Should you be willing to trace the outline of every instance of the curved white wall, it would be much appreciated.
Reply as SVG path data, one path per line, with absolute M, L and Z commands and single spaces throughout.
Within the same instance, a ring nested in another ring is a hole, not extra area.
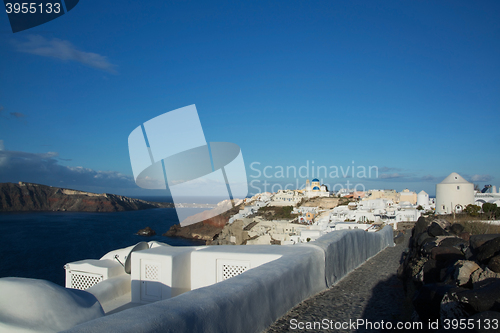
M 453 207 L 459 204 L 465 208 L 468 204 L 474 204 L 474 185 L 471 183 L 457 183 L 441 184 L 441 183 L 436 185 L 436 213 L 441 214 L 449 214 L 453 213 Z
M 426 193 L 422 191 L 417 196 L 417 205 L 422 205 L 420 206 L 424 207 L 429 205 L 429 195 Z
M 213 285 L 193 290 L 172 298 L 127 310 L 76 326 L 66 332 L 228 332 L 261 332 L 293 307 L 305 299 L 329 287 L 369 258 L 388 246 L 393 246 L 393 231 L 391 226 L 387 226 L 382 230 L 372 234 L 361 230 L 338 231 L 327 234 L 315 241 L 307 244 L 274 246 L 266 245 L 215 247 L 214 250 L 233 249 L 243 252 L 280 255 L 277 259 L 249 270 L 242 274 Z

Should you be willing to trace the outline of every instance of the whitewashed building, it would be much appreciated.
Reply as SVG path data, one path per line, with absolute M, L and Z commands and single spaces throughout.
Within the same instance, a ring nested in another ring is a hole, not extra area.
M 474 185 L 466 180 L 457 173 L 453 172 L 440 183 L 436 185 L 436 214 L 450 214 L 454 212 L 461 212 L 469 204 L 474 204 Z

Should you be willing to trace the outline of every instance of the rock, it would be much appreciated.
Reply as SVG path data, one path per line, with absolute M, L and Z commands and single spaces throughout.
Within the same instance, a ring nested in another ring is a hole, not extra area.
M 446 231 L 446 234 L 449 235 L 449 234 L 446 230 L 449 230 L 450 226 L 451 228 L 451 223 L 444 219 L 433 217 L 435 218 L 431 221 L 434 223 L 438 224 L 442 229 Z
M 469 246 L 465 250 L 464 254 L 467 261 L 468 260 L 474 260 L 474 254 Z
M 496 273 L 492 271 L 487 267 L 484 270 L 481 268 L 475 271 L 471 274 L 471 281 L 475 289 L 482 281 L 489 280 L 500 279 L 500 273 Z
M 470 236 L 470 245 L 471 247 L 474 251 L 488 241 L 489 241 L 500 236 L 499 234 L 484 234 L 480 235 L 474 235 Z
M 428 227 L 427 232 L 429 235 L 434 237 L 439 236 L 443 236 L 447 235 L 447 232 L 441 226 L 441 225 L 435 222 L 432 222 L 430 226 Z
M 420 235 L 416 243 L 417 247 L 422 247 L 425 243 L 435 241 L 435 237 L 432 237 L 427 234 L 428 233 L 424 233 Z
M 409 262 L 407 268 L 406 267 L 407 276 L 413 278 L 411 279 L 417 282 L 423 282 L 423 267 L 427 261 L 429 259 L 425 258 L 413 258 L 409 260 Z
M 480 312 L 469 317 L 468 319 L 473 321 L 475 324 L 480 323 L 483 325 L 474 325 L 474 329 L 471 331 L 479 333 L 498 332 L 498 329 L 494 329 L 490 324 L 490 329 L 486 329 L 484 323 L 489 322 L 489 323 L 493 323 L 496 318 L 496 323 L 500 323 L 500 312 L 492 311 L 483 311 L 485 312 Z
M 458 298 L 457 293 L 462 291 L 466 291 L 468 289 L 460 288 L 451 288 L 443 297 L 441 301 L 440 308 L 440 319 L 442 323 L 446 319 L 457 319 L 466 318 L 471 315 L 465 304 L 459 302 Z
M 471 236 L 470 233 L 466 232 L 463 232 L 458 235 L 459 237 L 467 242 L 469 242 Z
M 429 220 L 424 218 L 425 217 L 419 217 L 417 221 L 413 230 L 413 236 L 417 236 L 424 232 L 428 227 L 430 225 L 430 221 Z
M 421 243 L 418 243 L 419 239 L 424 235 L 428 236 L 429 237 L 427 233 L 426 234 L 426 230 L 430 224 L 430 221 L 421 216 L 417 221 L 412 231 L 412 235 L 410 243 L 410 247 L 413 248 L 421 245 Z
M 174 224 L 176 225 L 171 226 L 169 230 L 163 234 L 162 235 L 162 236 L 171 237 L 176 237 L 178 232 L 181 230 L 181 226 L 178 224 Z
M 466 304 L 476 312 L 480 312 L 487 311 L 491 310 L 495 305 L 495 303 L 500 301 L 500 280 L 490 283 L 477 289 L 462 291 L 457 293 L 458 301 L 462 303 Z
M 461 234 L 464 230 L 464 226 L 458 223 L 454 223 L 449 229 L 450 229 L 450 232 L 456 235 L 457 235 Z
M 465 259 L 464 254 L 459 250 L 454 247 L 450 247 L 441 246 L 437 247 L 436 247 L 431 250 L 431 258 L 440 261 L 458 260 Z
M 421 248 L 421 252 L 426 255 L 430 255 L 431 251 L 438 246 L 438 244 L 435 238 L 430 238 L 426 239 L 425 243 L 422 244 Z
M 488 268 L 492 271 L 496 273 L 500 273 L 500 255 L 496 255 L 489 260 L 488 264 Z
M 486 262 L 491 258 L 496 255 L 500 254 L 500 235 L 497 235 L 499 236 L 486 242 L 479 247 L 477 249 L 477 259 L 482 262 Z
M 171 227 L 168 231 L 163 234 L 163 236 L 172 237 L 179 237 L 188 239 L 204 241 L 208 243 L 212 242 L 222 230 L 224 228 L 223 225 L 227 222 L 228 218 L 222 214 L 201 222 L 195 223 L 182 227 L 178 224 Z
M 455 263 L 454 268 L 454 275 L 453 277 L 459 287 L 460 286 L 467 284 L 469 281 L 473 272 L 481 268 L 480 267 L 479 265 L 473 261 L 465 260 L 460 260 Z
M 456 237 L 446 237 L 446 238 L 442 240 L 439 244 L 440 247 L 452 247 L 456 248 L 460 250 L 466 245 L 466 243 L 463 239 Z
M 437 261 L 433 259 L 428 259 L 423 266 L 422 270 L 423 274 L 423 280 L 424 284 L 426 284 L 435 283 L 440 281 L 440 274 L 441 268 Z
M 428 320 L 435 320 L 440 318 L 440 308 L 441 302 L 444 296 L 452 287 L 451 285 L 441 284 L 433 283 L 435 284 L 427 284 L 422 286 L 418 292 L 413 302 L 414 307 L 419 316 L 422 321 L 428 322 Z
M 146 236 L 148 237 L 156 235 L 156 233 L 153 229 L 148 226 L 146 228 L 142 229 L 141 229 L 135 234 L 142 236 Z

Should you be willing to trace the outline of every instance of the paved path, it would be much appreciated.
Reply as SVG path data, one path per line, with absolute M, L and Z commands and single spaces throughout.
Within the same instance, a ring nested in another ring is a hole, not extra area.
M 373 323 L 378 322 L 410 322 L 410 314 L 409 305 L 405 299 L 402 283 L 396 276 L 403 250 L 407 247 L 409 235 L 405 235 L 405 242 L 394 247 L 388 247 L 353 271 L 331 288 L 312 297 L 302 302 L 277 321 L 264 332 L 270 333 L 285 332 L 369 332 L 386 331 L 373 329 L 369 330 L 364 327 L 345 329 L 335 329 L 335 322 L 339 325 L 344 322 L 355 321 L 359 319 L 364 319 Z M 299 322 L 306 326 L 306 322 L 327 322 L 327 326 L 314 329 L 301 329 Z

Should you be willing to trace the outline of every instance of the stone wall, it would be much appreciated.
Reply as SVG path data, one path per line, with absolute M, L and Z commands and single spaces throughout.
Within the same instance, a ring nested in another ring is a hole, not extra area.
M 436 217 L 430 218 L 421 217 L 416 224 L 409 243 L 409 249 L 398 272 L 399 276 L 404 280 L 405 290 L 414 307 L 414 319 L 424 322 L 439 320 L 442 325 L 446 319 L 472 319 L 476 322 L 483 319 L 500 319 L 500 234 L 478 235 L 471 235 L 463 231 L 463 226 L 457 223 L 451 224 L 445 220 Z

